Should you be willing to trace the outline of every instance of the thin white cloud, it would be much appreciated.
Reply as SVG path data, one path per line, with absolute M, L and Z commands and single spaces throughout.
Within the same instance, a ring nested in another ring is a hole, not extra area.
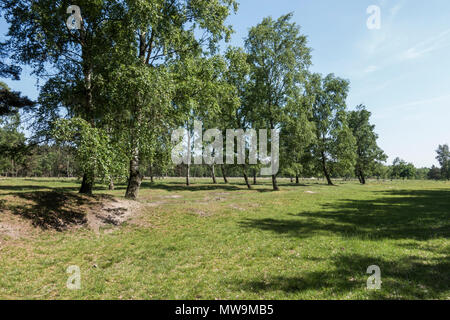
M 390 109 L 408 109 L 412 107 L 418 106 L 422 106 L 431 107 L 431 104 L 434 103 L 445 101 L 450 101 L 450 95 L 443 95 L 445 96 L 440 96 L 426 99 L 413 101 L 400 105 L 395 106 Z
M 391 17 L 395 17 L 403 7 L 404 3 L 404 0 L 403 2 L 396 5 L 389 10 L 391 15 Z
M 370 65 L 372 66 L 368 66 L 364 71 L 366 73 L 370 73 L 374 72 L 378 70 L 378 67 L 374 65 Z
M 426 40 L 419 42 L 419 43 L 403 52 L 400 56 L 400 60 L 410 60 L 419 58 L 428 53 L 439 50 L 448 46 L 450 46 L 450 29 L 449 29 L 441 33 Z

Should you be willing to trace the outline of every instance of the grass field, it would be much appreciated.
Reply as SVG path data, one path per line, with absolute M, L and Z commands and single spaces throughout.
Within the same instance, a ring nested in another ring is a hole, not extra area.
M 185 188 L 182 179 L 158 180 L 155 184 L 144 183 L 140 196 L 139 212 L 129 221 L 119 226 L 102 227 L 97 231 L 82 227 L 61 229 L 61 221 L 67 226 L 82 224 L 86 199 L 76 198 L 77 181 L 64 179 L 2 179 L 0 183 L 0 234 L 0 299 L 281 299 L 450 299 L 450 183 L 429 181 L 371 181 L 365 187 L 353 182 L 340 182 L 334 188 L 315 181 L 303 181 L 298 187 L 282 179 L 280 192 L 271 192 L 269 179 L 248 192 L 240 179 L 232 179 L 230 184 L 211 185 L 209 180 L 194 179 L 194 185 Z M 378 264 L 381 270 L 382 290 L 366 289 L 367 267 Z M 67 269 L 71 264 L 81 267 L 81 290 L 66 289 Z M 101 190 L 97 192 L 119 198 L 124 194 L 123 185 L 113 191 Z M 66 202 L 71 201 L 78 210 L 67 210 Z M 94 206 L 89 213 L 96 215 Z M 15 232 L 10 232 L 13 224 Z

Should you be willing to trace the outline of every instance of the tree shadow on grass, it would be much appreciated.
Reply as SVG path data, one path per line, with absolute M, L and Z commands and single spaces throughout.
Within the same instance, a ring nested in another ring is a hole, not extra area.
M 0 191 L 4 190 L 7 191 L 25 191 L 36 190 L 51 189 L 51 188 L 43 186 L 31 185 L 16 185 L 12 186 L 6 185 L 0 185 Z
M 292 218 L 276 219 L 248 219 L 240 222 L 241 226 L 247 228 L 254 228 L 300 238 L 308 237 L 322 233 L 335 233 L 341 235 L 377 239 L 408 239 L 425 240 L 435 238 L 450 238 L 450 191 L 444 190 L 424 190 L 416 191 L 402 190 L 400 191 L 382 191 L 379 198 L 371 200 L 339 200 L 322 206 L 324 210 L 313 212 L 302 212 L 288 215 Z
M 81 179 L 79 178 L 44 178 L 40 177 L 42 178 L 24 178 L 23 181 L 37 182 L 40 183 L 59 183 L 64 184 L 62 183 L 69 184 L 77 184 L 81 183 Z
M 423 258 L 415 256 L 407 257 L 392 262 L 379 257 L 372 257 L 355 254 L 340 254 L 330 258 L 332 264 L 328 271 L 304 271 L 291 276 L 278 276 L 260 277 L 253 279 L 237 279 L 227 283 L 239 291 L 243 290 L 259 294 L 276 294 L 280 292 L 290 295 L 312 290 L 318 290 L 316 298 L 329 298 L 334 294 L 344 299 L 346 295 L 358 290 L 367 290 L 367 280 L 370 275 L 366 273 L 368 267 L 375 264 L 381 268 L 381 290 L 368 290 L 370 298 L 379 299 L 445 299 L 450 293 L 450 260 L 448 256 L 444 258 Z
M 14 214 L 20 216 L 31 221 L 33 225 L 42 229 L 46 230 L 50 229 L 58 231 L 63 231 L 72 226 L 86 225 L 87 221 L 86 210 L 96 210 L 99 205 L 98 199 L 109 196 L 99 196 L 89 197 L 71 193 L 53 192 L 18 193 L 14 195 L 20 200 L 20 204 L 11 205 L 7 208 Z
M 240 191 L 245 190 L 237 185 L 231 184 L 191 184 L 190 186 L 186 186 L 186 184 L 181 182 L 176 182 L 170 181 L 172 182 L 157 183 L 143 182 L 141 186 L 144 189 L 156 189 L 165 190 L 171 192 L 189 191 L 193 192 L 200 191 Z
M 241 227 L 252 228 L 290 237 L 301 238 L 316 236 L 321 234 L 356 237 L 363 239 L 395 239 L 427 240 L 437 238 L 449 239 L 450 233 L 450 190 L 401 190 L 399 191 L 381 191 L 378 198 L 371 200 L 362 200 L 348 199 L 322 205 L 324 210 L 313 212 L 302 212 L 294 214 L 287 214 L 287 218 L 273 219 L 248 219 L 241 221 Z M 366 268 L 371 265 L 377 265 L 382 269 L 382 291 L 371 291 L 370 297 L 384 299 L 447 299 L 450 295 L 450 256 L 447 247 L 437 249 L 429 245 L 420 246 L 420 250 L 430 251 L 434 256 L 419 256 L 416 252 L 410 256 L 390 259 L 369 255 L 339 253 L 329 258 L 331 265 L 327 271 L 311 271 L 289 276 L 273 276 L 266 279 L 241 279 L 231 283 L 236 287 L 259 294 L 281 292 L 288 294 L 297 294 L 310 290 L 318 290 L 318 297 L 330 297 L 330 294 L 337 294 L 342 298 L 356 290 L 366 290 Z M 403 244 L 408 249 L 417 249 L 417 243 Z

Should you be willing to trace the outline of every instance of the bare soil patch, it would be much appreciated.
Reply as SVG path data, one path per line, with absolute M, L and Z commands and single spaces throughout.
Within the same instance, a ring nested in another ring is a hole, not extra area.
M 184 198 L 180 195 L 168 195 L 170 196 L 165 196 L 162 198 L 169 199 L 177 199 Z
M 27 235 L 35 229 L 46 230 L 51 230 L 59 232 L 80 228 L 88 228 L 97 232 L 103 227 L 113 227 L 118 226 L 129 220 L 138 214 L 141 208 L 141 203 L 127 200 L 117 199 L 111 196 L 105 195 L 86 196 L 73 193 L 67 193 L 51 191 L 42 192 L 22 193 L 5 196 L 0 203 L 0 234 L 8 237 L 17 238 Z

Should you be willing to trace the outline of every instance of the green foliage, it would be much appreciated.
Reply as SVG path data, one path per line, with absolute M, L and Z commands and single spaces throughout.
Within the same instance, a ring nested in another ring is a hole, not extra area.
M 286 106 L 286 117 L 282 125 L 280 147 L 280 166 L 284 172 L 292 176 L 299 176 L 303 174 L 308 175 L 311 171 L 311 161 L 308 160 L 309 153 L 307 147 L 312 144 L 315 138 L 314 131 L 314 124 L 309 119 L 311 112 L 311 105 L 306 96 L 302 96 L 293 101 L 293 100 Z
M 441 175 L 442 179 L 445 179 L 450 180 L 450 153 L 449 146 L 446 144 L 442 145 L 439 145 L 438 149 L 436 151 L 437 154 L 436 159 L 439 163 L 441 167 Z
M 285 121 L 286 115 L 285 109 L 288 104 L 298 104 L 302 89 L 306 81 L 307 69 L 311 63 L 310 49 L 307 45 L 307 38 L 300 33 L 300 26 L 290 22 L 292 14 L 281 16 L 276 22 L 271 18 L 266 18 L 258 25 L 250 29 L 245 45 L 250 66 L 250 83 L 248 87 L 247 99 L 252 112 L 253 128 L 279 129 L 282 122 Z
M 392 166 L 390 175 L 392 179 L 414 179 L 416 174 L 416 169 L 412 163 L 408 163 L 405 161 L 397 157 L 394 161 Z
M 312 131 L 308 119 L 309 107 L 303 96 L 306 80 L 307 70 L 311 63 L 311 50 L 307 45 L 307 38 L 300 31 L 300 27 L 295 23 L 291 22 L 292 14 L 287 14 L 274 21 L 271 17 L 265 18 L 256 26 L 250 29 L 245 45 L 247 60 L 250 66 L 249 80 L 245 88 L 244 100 L 248 122 L 253 129 L 275 129 L 280 131 L 281 147 L 280 145 L 281 170 L 299 172 L 301 168 L 301 157 L 306 146 L 312 141 Z M 273 181 L 274 191 L 278 189 L 274 174 Z
M 441 180 L 442 178 L 441 170 L 437 167 L 433 165 L 431 169 L 429 170 L 428 175 L 427 174 L 428 179 L 435 180 Z
M 29 151 L 25 142 L 26 142 L 25 135 L 19 130 L 20 118 L 18 114 L 10 117 L 0 117 L 0 172 L 7 174 L 9 172 L 11 176 L 17 176 L 18 172 L 18 167 L 25 161 L 25 157 Z
M 113 134 L 120 136 L 120 140 L 125 144 L 128 155 L 132 150 L 137 145 L 143 158 L 151 156 L 159 142 L 157 138 L 167 133 L 174 124 L 173 118 L 169 117 L 173 112 L 171 103 L 173 98 L 174 90 L 174 84 L 170 74 L 166 68 L 147 68 L 137 65 L 135 66 L 123 66 L 113 72 L 113 76 L 116 80 L 107 87 L 108 93 L 111 98 L 111 104 L 108 106 L 111 111 L 111 116 L 109 127 L 113 130 Z
M 95 177 L 99 177 L 105 179 L 114 176 L 123 176 L 126 168 L 120 160 L 124 158 L 124 153 L 120 145 L 114 144 L 107 132 L 98 128 L 94 128 L 86 121 L 80 118 L 74 118 L 70 119 L 60 119 L 55 124 L 53 132 L 53 136 L 58 143 L 67 143 L 76 147 L 76 158 L 83 172 L 92 172 Z
M 14 65 L 7 64 L 2 61 L 8 57 L 8 52 L 6 43 L 0 42 L 0 78 L 11 78 L 14 80 L 20 80 L 21 67 Z
M 22 110 L 28 110 L 33 107 L 34 103 L 26 97 L 22 97 L 20 93 L 11 91 L 9 87 L 4 83 L 0 81 L 0 172 L 9 173 L 16 176 L 18 175 L 20 166 L 24 163 L 26 157 L 29 153 L 29 148 L 26 144 L 26 139 L 20 128 L 21 123 L 20 112 Z
M 22 97 L 20 93 L 18 92 L 11 91 L 9 87 L 5 83 L 0 81 L 0 117 L 13 115 L 17 114 L 21 110 L 29 111 L 35 104 L 35 103 L 26 97 Z
M 349 126 L 356 140 L 356 153 L 357 157 L 356 160 L 355 173 L 364 184 L 365 177 L 372 175 L 376 167 L 377 163 L 385 161 L 387 157 L 377 144 L 378 135 L 374 132 L 375 126 L 370 124 L 370 118 L 371 114 L 363 105 L 359 105 L 355 111 L 350 111 L 348 117 Z
M 349 113 L 345 108 L 350 83 L 331 74 L 325 77 L 307 72 L 311 62 L 311 50 L 299 26 L 291 21 L 293 14 L 286 14 L 275 20 L 269 17 L 250 29 L 244 48 L 228 48 L 223 55 L 219 54 L 219 43 L 230 38 L 232 27 L 225 24 L 227 17 L 238 8 L 235 0 L 80 0 L 75 4 L 82 8 L 83 23 L 81 30 L 69 30 L 66 25 L 68 1 L 38 0 L 3 0 L 0 6 L 10 27 L 6 41 L 0 44 L 0 59 L 10 58 L 13 65 L 0 64 L 0 76 L 18 77 L 20 69 L 13 64 L 28 64 L 44 82 L 40 89 L 38 105 L 0 83 L 0 115 L 2 119 L 0 134 L 1 163 L 3 171 L 35 175 L 60 174 L 62 158 L 75 152 L 76 158 L 71 165 L 77 174 L 88 176 L 92 183 L 96 176 L 105 179 L 129 177 L 139 189 L 143 169 L 160 173 L 178 173 L 180 168 L 171 164 L 171 132 L 181 125 L 192 132 L 194 120 L 201 120 L 206 128 L 274 129 L 280 130 L 281 171 L 292 176 L 325 176 L 331 185 L 331 177 L 358 177 L 363 182 L 365 177 L 422 178 L 437 176 L 434 167 L 429 173 L 426 168 L 419 170 L 399 159 L 389 168 L 380 164 L 387 158 L 376 142 L 378 137 L 370 120 L 371 113 L 362 106 Z M 33 111 L 36 149 L 30 153 L 31 146 L 20 131 L 19 110 Z M 444 145 L 437 150 L 441 178 L 450 179 L 450 164 L 448 146 Z M 242 168 L 229 166 L 229 172 L 236 175 Z M 208 170 L 193 168 L 201 176 Z
M 318 170 L 322 170 L 327 178 L 329 184 L 331 184 L 330 175 L 347 175 L 352 171 L 356 162 L 356 140 L 348 124 L 346 109 L 346 100 L 349 88 L 349 81 L 336 77 L 332 74 L 327 75 L 324 79 L 320 74 L 311 74 L 307 88 L 307 94 L 312 100 L 312 115 L 311 119 L 315 125 L 315 139 L 314 143 L 311 147 L 313 159 Z
M 429 173 L 431 169 L 429 168 L 416 168 L 415 173 L 415 179 L 418 180 L 424 180 L 428 179 Z

